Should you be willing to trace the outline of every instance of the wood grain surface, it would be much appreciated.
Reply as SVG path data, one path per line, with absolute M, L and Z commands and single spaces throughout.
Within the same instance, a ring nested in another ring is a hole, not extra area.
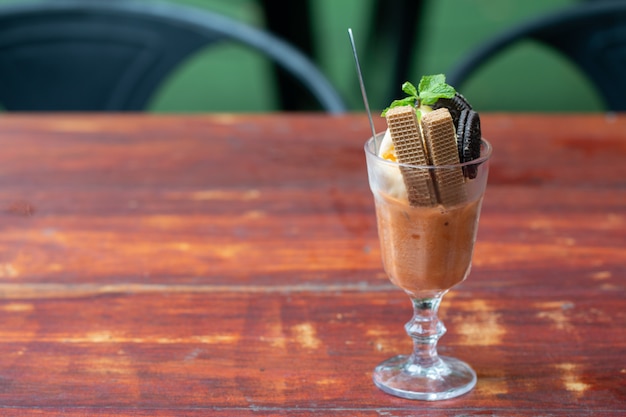
M 476 389 L 459 398 L 435 403 L 405 400 L 382 393 L 371 382 L 371 371 L 382 359 L 411 350 L 411 342 L 402 327 L 412 314 L 408 297 L 389 283 L 382 270 L 372 197 L 368 189 L 363 144 L 370 128 L 364 115 L 328 116 L 317 114 L 266 115 L 14 114 L 0 117 L 0 416 L 101 416 L 426 416 L 620 416 L 626 413 L 626 115 L 483 114 L 483 133 L 495 147 L 470 278 L 445 296 L 440 313 L 448 331 L 439 343 L 439 352 L 470 362 L 479 377 Z

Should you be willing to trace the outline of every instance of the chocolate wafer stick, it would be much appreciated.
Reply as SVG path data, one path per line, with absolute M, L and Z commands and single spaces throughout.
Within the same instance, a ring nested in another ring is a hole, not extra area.
M 401 164 L 420 165 L 430 165 L 425 151 L 421 132 L 414 107 L 408 106 L 401 106 L 390 109 L 385 115 L 394 146 L 397 159 Z M 436 192 L 429 172 L 425 169 L 418 169 L 401 166 L 400 168 L 407 191 L 409 203 L 413 206 L 433 206 L 437 204 Z
M 459 164 L 459 156 L 456 138 L 455 128 L 449 111 L 445 108 L 441 108 L 422 115 L 422 125 L 424 141 L 427 145 L 427 151 L 432 165 L 441 166 Z M 438 169 L 434 171 L 434 180 L 437 198 L 440 203 L 445 206 L 452 206 L 463 202 L 467 200 L 464 182 L 464 177 L 462 169 L 460 168 L 452 168 Z

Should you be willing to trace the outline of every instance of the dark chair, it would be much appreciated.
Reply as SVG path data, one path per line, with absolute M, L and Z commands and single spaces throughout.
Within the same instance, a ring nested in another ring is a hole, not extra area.
M 306 55 L 312 58 L 315 54 L 312 15 L 310 8 L 311 4 L 307 1 L 292 1 L 258 0 L 261 6 L 266 27 L 270 32 L 284 39 L 288 39 L 290 43 Z M 310 95 L 302 94 L 302 86 L 298 83 L 284 70 L 278 65 L 274 64 L 274 68 L 278 90 L 279 98 L 281 105 L 288 108 L 305 108 L 312 105 L 314 100 Z
M 604 99 L 609 110 L 620 111 L 626 110 L 626 1 L 603 1 L 585 3 L 529 22 L 505 31 L 470 53 L 448 72 L 447 79 L 450 84 L 459 88 L 470 75 L 506 48 L 521 40 L 530 39 L 546 44 L 563 54 L 577 65 L 596 87 Z
M 143 111 L 158 87 L 183 61 L 202 49 L 223 41 L 237 42 L 259 51 L 282 67 L 307 88 L 320 104 L 321 109 L 331 113 L 340 113 L 346 110 L 344 102 L 327 79 L 305 55 L 290 45 L 269 33 L 214 13 L 168 3 L 131 0 L 56 0 L 22 2 L 0 6 L 0 103 L 8 111 Z

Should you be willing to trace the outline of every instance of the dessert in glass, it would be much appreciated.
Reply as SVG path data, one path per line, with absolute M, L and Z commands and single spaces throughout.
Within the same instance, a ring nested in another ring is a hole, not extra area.
M 379 237 L 384 268 L 391 282 L 406 292 L 412 301 L 414 316 L 404 327 L 413 341 L 413 353 L 389 358 L 374 369 L 373 382 L 385 392 L 404 398 L 426 400 L 450 399 L 470 391 L 476 383 L 476 375 L 469 365 L 457 359 L 438 355 L 436 347 L 438 340 L 447 330 L 436 315 L 442 298 L 452 288 L 466 278 L 470 270 L 482 200 L 486 187 L 491 146 L 480 134 L 479 118 L 462 96 L 455 92 L 430 104 L 405 105 L 407 101 L 385 111 L 388 127 L 386 132 L 369 139 L 365 145 L 369 184 L 374 197 Z

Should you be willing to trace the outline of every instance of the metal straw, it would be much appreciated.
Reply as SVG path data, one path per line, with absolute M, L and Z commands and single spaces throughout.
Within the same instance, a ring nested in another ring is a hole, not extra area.
M 375 129 L 371 112 L 369 106 L 363 78 L 353 35 L 351 27 L 348 31 L 351 43 L 356 66 L 357 74 L 359 79 L 360 87 L 364 103 L 365 108 L 369 119 L 369 122 L 376 149 L 378 151 L 378 143 Z

